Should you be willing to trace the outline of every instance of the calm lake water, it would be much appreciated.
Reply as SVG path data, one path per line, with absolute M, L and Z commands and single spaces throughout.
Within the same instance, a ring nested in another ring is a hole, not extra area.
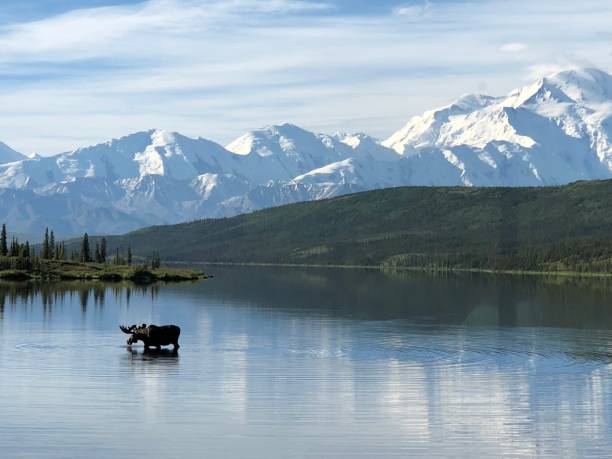
M 0 283 L 0 457 L 108 458 L 113 457 L 205 458 L 474 457 L 612 457 L 612 281 L 452 275 L 444 276 L 352 270 L 207 267 L 216 278 L 193 284 L 178 284 L 139 288 L 122 285 L 65 284 L 36 286 Z M 141 346 L 129 350 L 117 325 L 141 323 L 177 323 L 182 329 L 180 353 L 143 354 Z

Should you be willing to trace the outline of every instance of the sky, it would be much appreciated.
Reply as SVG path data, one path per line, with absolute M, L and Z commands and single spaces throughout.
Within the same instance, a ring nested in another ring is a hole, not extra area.
M 612 3 L 608 0 L 464 0 L 146 0 L 2 0 L 0 15 L 0 140 L 23 153 L 53 154 L 147 129 L 163 128 L 225 144 L 249 130 L 272 124 L 290 122 L 317 132 L 364 132 L 379 138 L 388 137 L 414 115 L 448 103 L 468 92 L 502 95 L 542 75 L 566 67 L 591 66 L 612 72 Z

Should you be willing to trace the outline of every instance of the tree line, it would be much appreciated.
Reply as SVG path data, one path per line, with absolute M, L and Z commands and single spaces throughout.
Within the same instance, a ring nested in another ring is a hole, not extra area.
M 31 247 L 28 241 L 24 243 L 20 243 L 17 237 L 13 237 L 9 246 L 6 224 L 3 224 L 0 234 L 0 269 L 31 269 L 35 267 L 35 263 L 38 262 L 34 248 Z
M 43 240 L 38 251 L 27 241 L 21 243 L 17 237 L 13 236 L 10 243 L 6 224 L 3 224 L 0 234 L 0 269 L 39 269 L 41 261 L 53 260 L 58 261 L 68 261 L 86 263 L 92 262 L 105 264 L 110 263 L 116 265 L 132 265 L 134 260 L 130 244 L 125 255 L 117 248 L 112 256 L 108 252 L 108 246 L 107 241 L 104 237 L 92 244 L 88 233 L 84 233 L 78 249 L 72 249 L 69 254 L 64 241 L 56 242 L 54 231 L 46 228 L 44 233 Z M 149 265 L 153 268 L 158 268 L 162 265 L 159 253 L 155 252 L 146 260 L 145 265 Z

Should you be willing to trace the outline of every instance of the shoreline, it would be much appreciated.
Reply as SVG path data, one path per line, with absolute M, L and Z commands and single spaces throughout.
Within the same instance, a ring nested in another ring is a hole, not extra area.
M 416 272 L 432 274 L 468 273 L 494 275 L 521 276 L 560 277 L 612 278 L 612 272 L 588 272 L 566 271 L 547 271 L 515 270 L 501 270 L 477 268 L 456 268 L 432 269 L 417 267 L 410 267 L 374 265 L 353 265 L 331 264 L 306 264 L 284 263 L 242 262 L 213 262 L 167 261 L 165 265 L 186 265 L 226 266 L 263 267 L 311 268 L 346 269 L 381 271 L 397 271 Z
M 202 280 L 210 277 L 202 272 L 191 269 L 180 269 L 167 267 L 153 268 L 146 268 L 142 266 L 117 265 L 97 263 L 82 263 L 63 261 L 49 261 L 42 262 L 40 269 L 33 270 L 17 269 L 10 269 L 0 270 L 0 280 L 20 282 L 36 281 L 45 282 L 76 281 L 109 282 L 116 282 L 129 281 L 142 284 L 150 284 L 158 282 L 177 282 Z

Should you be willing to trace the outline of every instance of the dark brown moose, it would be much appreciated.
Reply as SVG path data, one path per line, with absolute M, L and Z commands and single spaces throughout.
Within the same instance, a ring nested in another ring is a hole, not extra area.
M 178 340 L 181 332 L 180 327 L 173 325 L 167 325 L 161 326 L 142 324 L 141 326 L 133 325 L 129 327 L 119 326 L 120 329 L 125 333 L 131 335 L 127 341 L 128 346 L 141 341 L 144 343 L 145 351 L 152 347 L 159 349 L 163 346 L 172 344 L 175 351 L 179 348 Z

